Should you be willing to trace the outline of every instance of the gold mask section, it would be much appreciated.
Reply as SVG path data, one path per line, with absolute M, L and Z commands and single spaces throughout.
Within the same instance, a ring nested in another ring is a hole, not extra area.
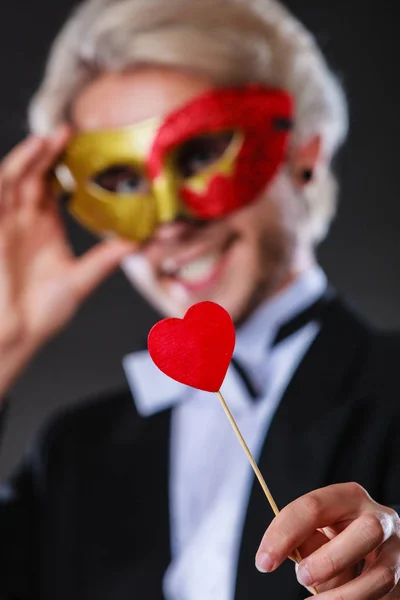
M 62 162 L 56 169 L 56 174 L 63 188 L 72 194 L 67 207 L 72 214 L 83 226 L 100 235 L 114 234 L 137 241 L 142 241 L 149 237 L 159 222 L 176 218 L 176 195 L 173 191 L 172 178 L 165 175 L 155 194 L 153 187 L 147 176 L 145 164 L 160 124 L 160 118 L 148 120 L 139 124 L 115 130 L 85 132 L 74 137 L 68 146 Z M 136 193 L 118 193 L 108 190 L 96 183 L 96 176 L 110 168 L 119 165 L 130 167 L 140 174 L 145 185 Z

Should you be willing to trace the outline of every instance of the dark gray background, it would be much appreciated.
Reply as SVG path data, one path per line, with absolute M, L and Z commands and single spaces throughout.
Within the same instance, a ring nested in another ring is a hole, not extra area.
M 395 9 L 397 2 L 389 0 L 379 3 L 356 2 L 349 0 L 290 0 L 287 4 L 316 35 L 331 64 L 343 79 L 351 105 L 351 135 L 337 165 L 342 183 L 340 212 L 329 237 L 320 250 L 320 259 L 332 282 L 347 295 L 362 313 L 382 327 L 398 327 L 400 323 L 400 204 L 398 196 L 398 142 L 400 133 L 398 73 L 399 57 Z M 60 405 L 124 383 L 120 357 L 138 346 L 156 317 L 130 287 L 121 274 L 116 274 L 89 300 L 69 328 L 41 353 L 16 385 L 0 458 L 0 475 L 5 475 L 16 462 L 45 415 Z M 0 38 L 1 106 L 0 156 L 25 134 L 25 108 L 42 72 L 48 46 L 73 4 L 72 0 L 1 0 L 2 25 Z M 91 238 L 72 223 L 67 224 L 77 253 L 83 252 L 92 242 Z

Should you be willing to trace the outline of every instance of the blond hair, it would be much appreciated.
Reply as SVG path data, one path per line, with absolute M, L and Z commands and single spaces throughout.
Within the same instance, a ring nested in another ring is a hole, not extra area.
M 277 0 L 86 0 L 71 16 L 54 42 L 47 65 L 43 81 L 30 106 L 29 120 L 32 131 L 41 134 L 48 134 L 61 122 L 67 118 L 70 105 L 83 87 L 103 71 L 121 71 L 139 66 L 154 65 L 165 66 L 207 75 L 217 86 L 238 85 L 250 82 L 261 82 L 288 90 L 294 96 L 296 111 L 293 144 L 298 144 L 314 135 L 321 136 L 324 154 L 329 161 L 346 136 L 348 123 L 346 102 L 342 87 L 327 65 L 311 34 Z M 311 234 L 314 241 L 319 241 L 325 234 L 336 209 L 337 187 L 332 172 L 328 168 L 306 188 L 305 197 Z

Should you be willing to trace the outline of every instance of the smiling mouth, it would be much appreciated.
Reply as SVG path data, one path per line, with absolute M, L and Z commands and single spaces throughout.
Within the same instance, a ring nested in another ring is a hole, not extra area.
M 235 234 L 229 238 L 224 246 L 218 251 L 208 252 L 182 263 L 174 265 L 173 261 L 168 261 L 167 268 L 162 269 L 162 274 L 182 285 L 191 291 L 201 291 L 217 282 L 222 272 L 227 260 L 229 251 L 238 236 Z

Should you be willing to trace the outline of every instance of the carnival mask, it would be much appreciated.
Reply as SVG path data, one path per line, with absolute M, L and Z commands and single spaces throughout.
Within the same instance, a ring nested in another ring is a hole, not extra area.
M 70 193 L 67 206 L 72 215 L 82 224 L 99 235 L 113 234 L 141 242 L 149 238 L 158 226 L 183 216 L 197 220 L 218 219 L 254 201 L 270 182 L 285 160 L 289 133 L 292 123 L 292 99 L 286 92 L 257 85 L 249 85 L 241 88 L 213 90 L 203 94 L 167 116 L 153 118 L 120 129 L 78 133 L 70 142 L 61 162 L 56 169 L 56 175 L 64 190 Z

